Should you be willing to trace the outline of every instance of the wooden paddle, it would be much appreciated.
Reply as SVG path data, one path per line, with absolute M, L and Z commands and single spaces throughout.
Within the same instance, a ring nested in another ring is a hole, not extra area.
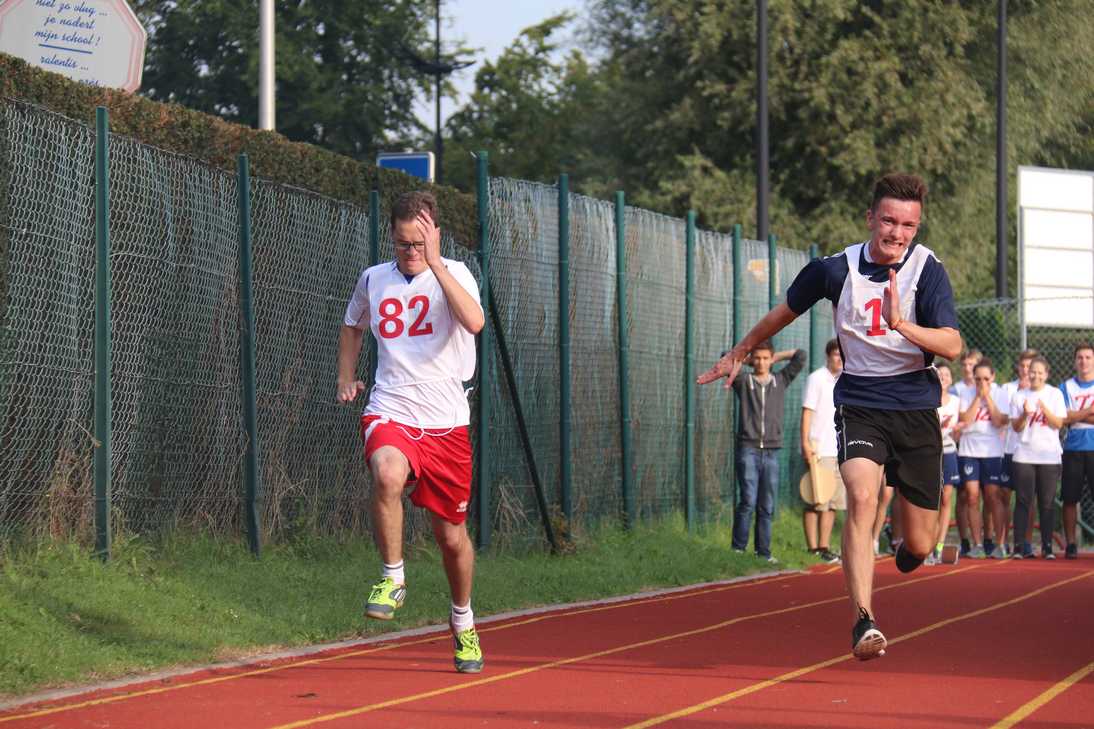
M 802 476 L 799 483 L 799 490 L 803 500 L 816 506 L 828 503 L 832 498 L 836 488 L 835 477 L 830 469 L 821 468 L 817 454 L 815 441 L 811 441 L 813 456 L 809 463 L 809 471 Z

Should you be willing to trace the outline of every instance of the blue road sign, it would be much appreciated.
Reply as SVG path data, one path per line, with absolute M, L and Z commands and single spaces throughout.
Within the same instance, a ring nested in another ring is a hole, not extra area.
M 435 167 L 434 154 L 430 152 L 409 152 L 405 153 L 382 153 L 378 155 L 377 163 L 379 167 L 399 170 L 407 174 L 418 177 L 432 183 L 435 178 L 434 171 Z

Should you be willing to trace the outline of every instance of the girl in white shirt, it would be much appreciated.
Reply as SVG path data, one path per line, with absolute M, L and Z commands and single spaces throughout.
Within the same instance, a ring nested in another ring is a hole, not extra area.
M 1009 420 L 1009 402 L 1005 392 L 995 384 L 995 370 L 986 356 L 973 369 L 975 390 L 964 394 L 961 399 L 961 420 L 963 427 L 958 453 L 963 485 L 961 496 L 965 501 L 973 547 L 969 554 L 971 558 L 1004 557 L 1001 548 L 987 556 L 981 543 L 982 529 L 980 509 L 980 487 L 983 486 L 987 503 L 993 508 L 993 520 L 1001 524 L 1005 523 L 1005 517 L 996 511 L 1002 505 L 998 495 L 1001 480 L 1004 428 Z M 997 536 L 1000 544 L 1006 543 L 1005 526 Z
M 938 367 L 939 378 L 942 390 L 941 405 L 938 409 L 943 445 L 942 492 L 940 504 L 935 550 L 928 558 L 929 564 L 938 564 L 949 526 L 953 488 L 959 483 L 959 477 L 956 439 L 961 429 L 959 421 L 960 411 L 959 407 L 960 399 L 949 392 L 952 381 L 952 374 L 948 367 L 943 365 Z
M 1014 532 L 1016 536 L 1025 534 L 1034 493 L 1036 493 L 1040 515 L 1040 528 L 1042 544 L 1042 557 L 1053 560 L 1052 544 L 1055 510 L 1054 498 L 1061 471 L 1062 450 L 1059 433 L 1067 413 L 1062 393 L 1057 388 L 1045 386 L 1050 366 L 1042 356 L 1032 358 L 1029 371 L 1030 387 L 1017 391 L 1010 405 L 1011 427 L 1019 436 L 1013 459 L 1012 476 L 1017 496 L 1014 518 Z M 1029 542 L 1024 542 L 1020 553 L 1016 550 L 1015 557 L 1033 557 L 1033 551 Z

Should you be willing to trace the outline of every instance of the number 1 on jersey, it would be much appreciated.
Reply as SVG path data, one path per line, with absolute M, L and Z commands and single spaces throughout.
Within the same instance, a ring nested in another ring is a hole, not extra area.
M 867 332 L 867 336 L 874 336 L 885 335 L 888 331 L 882 325 L 882 301 L 880 297 L 867 301 L 864 308 L 871 313 L 871 325 Z

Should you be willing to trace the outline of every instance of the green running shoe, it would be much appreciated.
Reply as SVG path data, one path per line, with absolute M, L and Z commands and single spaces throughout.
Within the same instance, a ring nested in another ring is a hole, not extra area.
M 454 663 L 457 671 L 463 673 L 477 673 L 482 670 L 484 663 L 483 656 L 477 633 L 473 627 L 454 635 L 455 649 Z
M 394 618 L 396 609 L 403 605 L 407 592 L 404 585 L 398 585 L 389 577 L 383 577 L 380 582 L 372 586 L 372 590 L 365 606 L 365 613 L 367 617 L 383 620 L 390 620 Z

